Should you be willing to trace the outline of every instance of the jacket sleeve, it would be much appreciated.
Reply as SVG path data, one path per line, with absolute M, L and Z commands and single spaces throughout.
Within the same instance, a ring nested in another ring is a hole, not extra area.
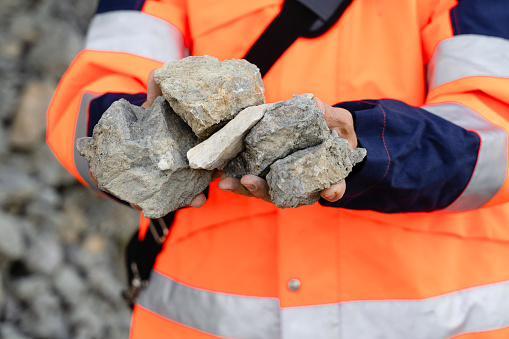
M 165 62 L 182 58 L 188 45 L 183 1 L 177 0 L 156 1 L 122 0 L 124 1 L 101 0 L 98 5 L 97 12 L 89 27 L 84 48 L 76 57 L 60 81 L 47 114 L 47 142 L 60 162 L 83 184 L 96 190 L 96 186 L 91 182 L 87 161 L 76 152 L 75 143 L 78 138 L 89 135 L 102 114 L 112 102 L 120 98 L 124 98 L 136 105 L 144 102 L 146 95 L 146 82 L 150 71 L 160 67 Z
M 421 107 L 413 107 L 398 101 L 385 99 L 341 103 L 336 106 L 348 109 L 354 114 L 357 135 L 361 146 L 367 148 L 367 159 L 347 179 L 347 190 L 345 196 L 335 204 L 320 200 L 323 205 L 365 210 L 373 210 L 387 213 L 433 211 L 464 211 L 507 202 L 509 198 L 509 187 L 507 177 L 507 137 L 509 109 L 509 8 L 503 0 L 492 0 L 481 2 L 473 0 L 463 0 L 436 10 L 422 32 L 422 42 L 425 52 L 428 91 L 425 104 Z

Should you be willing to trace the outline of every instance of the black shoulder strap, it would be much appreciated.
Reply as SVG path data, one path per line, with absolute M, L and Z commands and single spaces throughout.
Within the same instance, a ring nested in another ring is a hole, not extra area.
M 293 43 L 297 38 L 302 37 L 314 38 L 326 32 L 340 17 L 353 0 L 286 0 L 283 5 L 282 10 L 270 24 L 263 33 L 253 45 L 243 58 L 259 67 L 262 77 L 267 73 L 272 66 Z

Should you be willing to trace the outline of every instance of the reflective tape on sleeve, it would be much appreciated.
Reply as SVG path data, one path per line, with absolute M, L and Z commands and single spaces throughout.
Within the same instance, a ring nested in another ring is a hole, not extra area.
M 437 47 L 428 65 L 427 75 L 428 77 L 428 86 L 430 90 L 445 83 L 467 77 L 478 76 L 509 77 L 509 40 L 501 38 L 481 35 L 469 34 L 465 34 L 452 37 L 441 42 Z
M 220 293 L 194 288 L 177 282 L 154 271 L 148 287 L 141 292 L 138 305 L 162 317 L 185 326 L 210 334 L 222 337 L 244 339 L 287 339 L 332 338 L 355 339 L 390 338 L 404 338 L 425 339 L 450 338 L 464 333 L 496 330 L 509 326 L 509 281 L 475 287 L 426 299 L 406 300 L 380 300 L 356 301 L 301 307 L 279 308 L 279 301 L 274 298 L 252 297 Z
M 88 113 L 90 102 L 99 96 L 99 94 L 96 94 L 85 92 L 82 96 L 77 120 L 75 129 L 73 149 L 73 153 L 75 165 L 78 172 L 83 179 L 88 183 L 90 188 L 98 190 L 97 186 L 92 180 L 90 175 L 89 166 L 85 158 L 81 156 L 76 147 L 76 143 L 77 139 L 87 136 L 88 124 Z
M 474 111 L 458 103 L 444 103 L 446 104 L 429 105 L 422 108 L 440 117 L 466 129 L 477 133 L 481 140 L 477 162 L 471 178 L 467 186 L 460 196 L 449 206 L 444 211 L 448 212 L 469 210 L 481 207 L 489 201 L 500 189 L 504 183 L 507 169 L 508 154 L 507 145 L 508 139 L 506 131 L 502 128 L 489 122 Z
M 92 21 L 86 37 L 85 48 L 89 49 L 107 51 L 125 52 L 164 62 L 167 62 L 183 58 L 185 48 L 183 38 L 179 30 L 167 22 L 150 15 L 137 11 L 121 10 L 97 14 Z

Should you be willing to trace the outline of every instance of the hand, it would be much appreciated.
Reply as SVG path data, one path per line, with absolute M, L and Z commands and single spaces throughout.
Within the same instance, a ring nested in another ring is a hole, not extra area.
M 349 111 L 341 108 L 333 107 L 324 103 L 319 99 L 315 97 L 314 99 L 317 106 L 324 114 L 324 117 L 330 130 L 335 130 L 340 138 L 344 138 L 348 141 L 350 148 L 357 148 L 357 139 L 353 123 L 353 117 Z M 271 203 L 268 185 L 264 179 L 253 175 L 249 175 L 243 176 L 240 180 L 232 177 L 226 177 L 223 173 L 217 187 L 224 191 L 228 191 L 245 196 L 258 198 Z M 330 202 L 334 202 L 342 198 L 346 190 L 346 182 L 343 180 L 338 183 L 334 184 L 320 192 L 321 197 Z
M 147 80 L 147 98 L 145 102 L 140 106 L 144 108 L 146 108 L 145 109 L 151 106 L 156 98 L 162 95 L 162 91 L 161 90 L 157 83 L 155 82 L 154 75 L 155 70 L 152 70 L 149 75 L 148 79 Z

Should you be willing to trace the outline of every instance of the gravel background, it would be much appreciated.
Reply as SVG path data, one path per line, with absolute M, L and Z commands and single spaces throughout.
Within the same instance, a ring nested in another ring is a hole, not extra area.
M 123 249 L 133 231 L 137 228 L 138 213 L 112 201 L 98 197 L 80 185 L 57 161 L 45 143 L 45 113 L 58 81 L 74 57 L 82 47 L 85 32 L 98 0 L 0 0 L 0 339 L 58 338 L 128 338 L 130 311 L 119 296 L 124 284 Z

